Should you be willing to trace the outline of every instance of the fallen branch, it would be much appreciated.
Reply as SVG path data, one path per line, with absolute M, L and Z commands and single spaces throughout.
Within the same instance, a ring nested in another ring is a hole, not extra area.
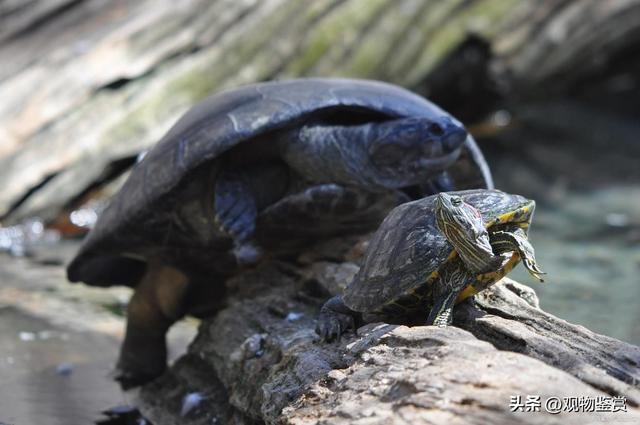
M 478 296 L 475 302 L 466 302 L 457 307 L 454 326 L 445 329 L 425 326 L 410 327 L 372 323 L 332 344 L 318 343 L 314 330 L 316 316 L 327 286 L 336 288 L 357 270 L 353 263 L 323 262 L 303 266 L 272 264 L 233 279 L 228 285 L 235 294 L 228 306 L 214 318 L 203 322 L 198 335 L 186 355 L 163 377 L 142 389 L 139 396 L 142 411 L 157 424 L 174 423 L 205 424 L 217 420 L 221 423 L 434 423 L 438 424 L 585 423 L 585 418 L 607 421 L 640 421 L 640 348 L 594 333 L 583 327 L 570 324 L 539 309 L 535 292 L 507 278 Z M 611 401 L 614 396 L 626 397 L 626 412 L 587 413 L 565 412 L 557 416 L 545 411 L 545 403 L 548 398 L 605 397 Z M 514 408 L 511 397 L 521 396 L 524 404 L 527 395 L 540 396 L 540 411 L 527 413 Z M 194 393 L 205 398 L 184 414 L 184 397 Z

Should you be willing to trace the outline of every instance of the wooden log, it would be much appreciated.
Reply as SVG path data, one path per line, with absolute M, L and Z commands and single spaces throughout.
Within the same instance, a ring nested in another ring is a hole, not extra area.
M 409 327 L 377 323 L 367 325 L 338 342 L 329 344 L 319 342 L 314 332 L 315 318 L 326 286 L 335 287 L 336 279 L 350 279 L 356 266 L 350 262 L 323 261 L 301 266 L 277 263 L 237 277 L 228 284 L 234 294 L 227 307 L 214 318 L 203 322 L 188 354 L 160 379 L 142 389 L 138 398 L 142 411 L 153 421 L 163 424 L 183 423 L 204 424 L 217 420 L 221 423 L 319 423 L 506 424 L 589 423 L 600 420 L 620 423 L 640 420 L 640 348 L 592 332 L 580 326 L 570 324 L 539 309 L 535 292 L 529 288 L 507 279 L 482 293 L 475 303 L 465 302 L 456 308 L 455 326 L 444 329 L 426 326 Z M 626 397 L 626 412 L 545 412 L 545 402 L 554 396 L 568 404 L 571 398 Z M 187 394 L 217 394 L 224 392 L 229 399 L 208 399 L 185 415 L 180 413 Z M 540 396 L 541 408 L 536 412 L 512 411 L 516 397 Z M 217 378 L 213 380 L 192 379 L 195 372 Z
M 638 38 L 640 0 L 610 2 L 551 0 L 532 2 L 498 0 L 427 2 L 420 0 L 317 0 L 310 5 L 294 0 L 141 1 L 105 0 L 31 2 L 15 0 L 0 8 L 0 99 L 0 181 L 9 182 L 0 193 L 0 216 L 9 222 L 46 211 L 49 202 L 55 211 L 85 188 L 84 180 L 71 177 L 82 164 L 96 164 L 97 169 L 123 157 L 132 156 L 154 143 L 186 109 L 209 94 L 233 86 L 263 80 L 309 76 L 342 76 L 381 79 L 412 88 L 432 97 L 465 120 L 480 116 L 492 107 L 492 97 L 513 86 L 519 96 L 548 90 L 556 80 L 560 91 L 604 70 L 611 59 L 620 57 Z M 18 211 L 17 206 L 46 186 L 58 187 L 69 180 L 78 182 L 64 199 L 51 199 L 53 189 Z

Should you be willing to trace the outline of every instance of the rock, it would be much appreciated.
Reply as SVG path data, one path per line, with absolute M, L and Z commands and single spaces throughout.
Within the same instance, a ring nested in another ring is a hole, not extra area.
M 324 281 L 334 288 L 336 283 L 325 276 L 339 276 L 338 269 L 351 270 L 353 265 L 325 262 L 300 266 L 271 264 L 233 278 L 229 286 L 236 295 L 216 317 L 203 322 L 189 353 L 156 382 L 172 385 L 154 383 L 143 388 L 139 406 L 143 413 L 159 424 L 179 423 L 180 408 L 176 401 L 191 392 L 228 394 L 228 404 L 214 411 L 233 412 L 231 423 L 265 422 L 272 424 L 342 423 L 347 424 L 403 423 L 422 424 L 512 424 L 589 423 L 595 421 L 639 421 L 640 348 L 592 332 L 580 326 L 570 324 L 539 309 L 534 291 L 507 278 L 480 294 L 475 303 L 465 302 L 456 308 L 455 325 L 447 328 L 369 324 L 331 344 L 319 343 L 314 332 L 315 318 L 322 301 L 317 285 Z M 626 397 L 626 412 L 546 412 L 554 408 L 554 397 L 568 403 L 580 397 L 613 402 L 613 397 Z M 204 409 L 193 423 L 207 423 L 213 410 Z M 203 376 L 217 377 L 203 381 L 184 369 L 197 368 Z M 285 319 L 291 310 L 302 314 L 296 322 Z M 157 403 L 164 399 L 175 400 L 169 403 Z

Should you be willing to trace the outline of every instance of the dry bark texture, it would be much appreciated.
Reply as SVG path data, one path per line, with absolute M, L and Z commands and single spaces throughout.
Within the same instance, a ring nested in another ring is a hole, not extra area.
M 304 267 L 274 264 L 237 277 L 228 284 L 234 293 L 227 308 L 215 318 L 202 323 L 199 334 L 186 355 L 164 377 L 142 389 L 139 397 L 144 413 L 159 423 L 182 423 L 205 424 L 215 419 L 225 423 L 280 423 L 303 424 L 323 423 L 500 424 L 521 423 L 542 424 L 561 423 L 634 422 L 640 420 L 640 348 L 568 323 L 539 309 L 535 292 L 527 287 L 507 279 L 478 296 L 476 303 L 466 302 L 457 307 L 454 327 L 444 329 L 424 326 L 410 327 L 370 323 L 337 343 L 324 344 L 317 341 L 314 331 L 315 320 L 325 287 L 337 288 L 336 282 L 350 277 L 357 268 L 353 263 L 318 262 Z M 569 397 L 626 396 L 628 405 L 627 412 L 609 413 L 586 413 L 566 412 L 555 415 L 543 411 L 531 413 L 509 411 L 510 396 L 540 395 L 543 402 L 549 397 Z M 181 416 L 184 397 L 190 393 L 198 393 L 206 397 L 198 407 Z
M 424 326 L 411 327 L 371 323 L 335 343 L 319 343 L 314 332 L 315 319 L 326 287 L 336 290 L 358 269 L 352 262 L 317 261 L 307 265 L 273 264 L 235 278 L 228 284 L 234 294 L 227 307 L 214 318 L 202 323 L 198 336 L 185 356 L 164 376 L 141 390 L 139 398 L 143 412 L 160 424 L 186 423 L 203 424 L 217 420 L 221 423 L 364 424 L 500 424 L 523 423 L 529 424 L 621 422 L 640 421 L 640 348 L 594 333 L 583 327 L 570 324 L 539 309 L 535 292 L 527 287 L 507 279 L 479 295 L 475 303 L 466 302 L 456 307 L 455 326 L 444 329 Z M 555 415 L 545 412 L 543 404 L 540 412 L 511 412 L 509 396 L 539 395 L 543 403 L 548 397 L 571 397 L 626 396 L 628 412 L 606 413 L 565 412 Z M 206 396 L 199 406 L 182 415 L 183 399 L 189 392 Z
M 38 213 L 49 219 L 94 183 L 114 160 L 132 157 L 155 142 L 188 107 L 215 91 L 254 81 L 303 76 L 344 76 L 382 79 L 417 90 L 464 118 L 475 115 L 468 107 L 487 111 L 491 95 L 509 85 L 518 85 L 521 95 L 534 90 L 548 92 L 554 84 L 563 89 L 598 72 L 640 38 L 640 1 L 552 0 L 530 2 L 499 0 L 429 2 L 420 0 L 320 0 L 309 3 L 292 0 L 189 0 L 185 1 L 63 0 L 11 0 L 0 4 L 0 134 L 0 181 L 7 183 L 0 194 L 0 215 L 9 223 Z

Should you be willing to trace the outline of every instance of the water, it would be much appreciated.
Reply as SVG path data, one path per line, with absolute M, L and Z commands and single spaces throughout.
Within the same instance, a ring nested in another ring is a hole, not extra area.
M 612 113 L 598 105 L 556 100 L 542 104 L 522 106 L 514 121 L 519 124 L 501 134 L 481 141 L 494 174 L 497 187 L 509 192 L 521 194 L 537 201 L 530 237 L 541 266 L 548 274 L 546 284 L 536 284 L 520 266 L 510 276 L 533 287 L 539 295 L 542 309 L 570 322 L 581 324 L 594 331 L 640 345 L 640 239 L 640 128 L 638 117 Z
M 640 186 L 623 186 L 585 192 L 568 192 L 560 203 L 542 204 L 537 208 L 530 236 L 540 264 L 547 273 L 547 283 L 536 285 L 520 266 L 511 276 L 518 280 L 530 284 L 540 296 L 542 309 L 570 322 L 584 325 L 591 330 L 639 345 L 640 341 L 640 307 Z
M 0 311 L 0 373 L 2 380 L 0 399 L 0 422 L 10 424 L 41 424 L 56 425 L 91 424 L 100 416 L 99 412 L 112 405 L 123 404 L 123 396 L 118 386 L 108 378 L 113 360 L 117 357 L 118 342 L 105 335 L 63 328 L 10 307 L 2 307 Z
M 111 311 L 129 296 L 131 291 L 126 288 L 95 288 L 67 283 L 63 266 L 78 248 L 77 242 L 63 241 L 54 247 L 40 245 L 26 258 L 0 254 L 0 424 L 44 424 L 87 425 L 105 417 L 100 413 L 109 408 L 128 404 L 129 398 L 112 379 L 111 374 L 118 355 L 124 329 L 124 317 Z M 195 335 L 197 322 L 188 319 L 173 327 L 168 336 L 169 358 L 173 360 L 185 352 L 186 347 Z

